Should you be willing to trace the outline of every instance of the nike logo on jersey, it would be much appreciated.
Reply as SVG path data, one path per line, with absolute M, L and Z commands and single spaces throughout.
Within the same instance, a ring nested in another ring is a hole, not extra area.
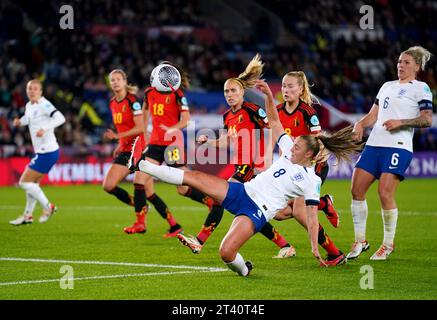
M 389 169 L 396 169 L 398 167 L 396 166 L 389 166 Z

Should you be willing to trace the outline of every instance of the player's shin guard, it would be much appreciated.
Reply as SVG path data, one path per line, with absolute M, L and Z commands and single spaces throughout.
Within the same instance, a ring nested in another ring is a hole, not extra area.
M 200 203 L 205 204 L 206 204 L 207 200 L 207 196 L 195 188 L 189 187 L 187 192 L 183 195 L 186 197 L 188 197 L 193 200 Z
M 166 219 L 170 226 L 171 227 L 176 225 L 177 223 L 164 201 L 155 193 L 151 195 L 146 199 L 155 207 L 155 208 L 161 216 L 162 218 Z
M 137 221 L 138 223 L 145 224 L 145 217 L 147 213 L 147 206 L 146 195 L 144 185 L 140 184 L 134 184 L 134 198 L 135 210 L 137 217 Z
M 112 194 L 113 195 L 118 199 L 123 202 L 129 205 L 133 205 L 133 201 L 132 198 L 127 191 L 117 186 L 116 187 L 109 191 L 108 193 Z
M 262 234 L 270 240 L 272 241 L 280 248 L 291 246 L 290 245 L 287 241 L 270 223 L 266 223 L 260 232 Z
M 204 244 L 210 236 L 214 230 L 219 224 L 220 223 L 223 216 L 224 208 L 216 202 L 211 209 L 200 232 L 198 233 L 197 238 L 201 244 Z
M 146 160 L 140 160 L 138 167 L 140 171 L 147 173 L 159 179 L 164 182 L 171 184 L 178 185 L 183 185 L 184 171 L 180 169 L 167 166 L 162 166 L 154 164 Z
M 50 210 L 50 201 L 49 201 L 40 187 L 38 183 L 28 182 L 20 182 L 19 185 L 22 188 L 28 193 L 35 199 L 36 199 L 45 210 Z
M 396 208 L 394 209 L 386 210 L 382 209 L 382 215 L 384 227 L 384 239 L 383 244 L 389 247 L 392 247 L 393 245 L 396 229 L 398 214 L 398 209 Z
M 36 200 L 29 192 L 26 192 L 26 204 L 24 212 L 25 215 L 32 215 L 37 201 Z
M 320 246 L 321 246 L 327 251 L 328 255 L 333 256 L 337 256 L 341 254 L 339 249 L 338 249 L 330 238 L 325 232 L 323 227 L 319 224 L 318 242 Z
M 366 200 L 362 201 L 354 200 L 352 200 L 351 207 L 351 211 L 354 225 L 355 241 L 358 242 L 362 242 L 366 240 L 366 224 L 368 213 L 368 208 Z
M 249 271 L 242 256 L 238 253 L 237 252 L 235 259 L 231 262 L 225 264 L 233 271 L 237 273 L 242 276 L 247 276 L 249 272 Z

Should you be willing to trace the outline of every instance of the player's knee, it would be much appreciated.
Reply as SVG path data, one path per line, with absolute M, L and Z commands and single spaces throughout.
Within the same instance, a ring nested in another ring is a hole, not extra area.
M 355 200 L 361 201 L 365 199 L 365 193 L 361 187 L 360 186 L 352 185 L 351 189 L 352 199 Z
M 18 184 L 21 189 L 22 187 L 22 189 L 27 191 L 27 190 L 29 187 L 29 182 L 18 181 L 20 182 Z
M 391 202 L 393 199 L 393 195 L 392 190 L 391 190 L 387 188 L 381 188 L 378 190 L 378 194 L 381 201 L 383 203 Z
M 225 245 L 221 245 L 223 246 L 220 246 L 219 253 L 221 257 L 221 258 L 225 263 L 229 263 L 233 261 L 235 259 L 236 253 L 235 251 Z
M 110 193 L 115 189 L 117 185 L 113 183 L 109 182 L 104 182 L 102 186 L 105 192 Z
M 184 196 L 186 195 L 189 189 L 189 187 L 185 186 L 177 186 L 177 191 L 179 195 Z

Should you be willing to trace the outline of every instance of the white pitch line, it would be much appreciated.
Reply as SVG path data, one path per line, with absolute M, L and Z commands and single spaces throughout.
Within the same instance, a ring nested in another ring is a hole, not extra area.
M 96 211 L 100 210 L 109 211 L 125 211 L 129 208 L 124 206 L 117 207 L 119 206 L 81 206 L 67 205 L 63 205 L 58 208 L 60 210 L 64 209 L 79 211 Z M 190 211 L 205 211 L 207 207 L 198 205 L 200 206 L 172 206 L 173 211 L 177 210 Z M 0 205 L 0 210 L 21 210 L 24 206 L 12 205 Z M 154 208 L 152 205 L 151 207 L 153 210 Z
M 42 259 L 25 258 L 7 257 L 0 257 L 0 261 L 11 261 L 28 262 L 51 263 L 79 264 L 102 265 L 115 265 L 122 266 L 145 267 L 165 268 L 180 269 L 185 269 L 198 270 L 208 272 L 214 272 L 227 271 L 228 269 L 221 268 L 207 267 L 194 266 L 178 265 L 172 265 L 150 264 L 139 263 L 119 262 L 95 261 L 69 260 L 64 260 Z
M 135 277 L 154 276 L 165 275 L 188 274 L 196 271 L 178 271 L 176 272 L 155 272 L 149 273 L 129 274 L 113 275 L 101 276 L 83 277 L 67 279 L 70 281 L 91 280 L 108 279 L 120 278 Z M 41 280 L 18 281 L 14 282 L 6 282 L 0 283 L 0 286 L 25 285 L 30 284 L 49 283 L 54 282 L 60 282 L 62 279 L 45 279 Z M 196 272 L 214 272 L 225 271 L 224 269 L 222 270 L 202 270 Z

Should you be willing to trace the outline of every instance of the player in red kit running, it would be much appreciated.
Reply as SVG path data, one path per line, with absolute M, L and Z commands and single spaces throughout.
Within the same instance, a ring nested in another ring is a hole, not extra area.
M 149 161 L 156 164 L 161 164 L 164 162 L 169 166 L 179 168 L 184 170 L 188 170 L 185 160 L 184 143 L 183 135 L 181 130 L 187 126 L 190 119 L 189 106 L 183 90 L 189 88 L 189 79 L 188 74 L 175 64 L 165 61 L 160 64 L 152 71 L 151 82 L 151 86 L 145 90 L 145 95 L 143 104 L 145 129 L 147 129 L 150 118 L 152 122 L 152 131 L 143 156 Z M 188 197 L 197 202 L 207 205 L 212 213 L 218 210 L 220 206 L 214 206 L 211 198 L 194 188 L 186 186 L 177 186 L 177 190 L 180 195 Z M 183 230 L 172 229 L 174 236 Z M 170 80 L 169 85 L 160 83 L 160 79 L 163 81 Z M 152 180 L 152 176 L 148 176 L 148 180 Z
M 109 74 L 110 85 L 114 95 L 110 101 L 110 108 L 117 133 L 109 129 L 105 132 L 104 137 L 108 139 L 118 139 L 119 143 L 117 147 L 114 151 L 114 160 L 106 175 L 103 183 L 103 187 L 105 191 L 115 196 L 124 203 L 135 207 L 135 211 L 137 218 L 136 222 L 130 227 L 123 228 L 127 234 L 146 232 L 146 214 L 148 210 L 146 190 L 149 195 L 149 199 L 163 218 L 166 218 L 171 228 L 176 228 L 181 229 L 181 226 L 177 223 L 164 202 L 154 193 L 153 184 L 147 181 L 147 174 L 137 171 L 134 173 L 134 195 L 133 197 L 125 190 L 117 186 L 130 172 L 127 166 L 128 161 L 131 155 L 132 145 L 135 139 L 139 139 L 138 143 L 144 147 L 145 143 L 143 133 L 144 129 L 143 125 L 141 104 L 137 100 L 135 95 L 138 89 L 134 86 L 128 85 L 126 73 L 119 69 L 115 69 Z M 164 235 L 165 237 L 172 236 L 170 231 Z
M 322 131 L 316 110 L 312 107 L 313 102 L 307 79 L 304 72 L 298 71 L 288 73 L 283 77 L 281 90 L 284 102 L 277 105 L 278 115 L 285 132 L 293 138 L 305 135 L 317 135 Z M 337 248 L 333 242 L 325 232 L 323 227 L 319 224 L 319 244 L 328 252 L 327 263 L 335 265 L 342 263 L 345 259 L 344 254 Z M 339 216 L 333 206 L 332 197 L 327 194 L 320 198 L 318 209 L 323 211 L 332 225 L 337 228 L 339 224 Z M 300 224 L 306 228 L 306 221 L 305 204 L 303 196 L 295 199 L 292 205 L 292 211 L 288 207 L 283 211 L 288 211 L 288 215 L 292 215 Z M 321 178 L 323 184 L 326 179 L 329 168 L 327 161 L 323 161 L 316 164 L 315 169 L 316 174 Z
M 235 152 L 233 162 L 235 166 L 234 174 L 229 179 L 229 181 L 243 183 L 252 179 L 255 175 L 255 162 L 264 157 L 264 137 L 263 128 L 267 127 L 268 123 L 265 111 L 257 105 L 244 101 L 244 97 L 245 89 L 250 88 L 255 86 L 255 81 L 261 76 L 263 65 L 258 54 L 256 55 L 248 65 L 245 71 L 236 78 L 231 78 L 226 81 L 224 85 L 224 94 L 227 102 L 230 108 L 223 116 L 224 128 L 227 129 L 227 134 L 223 135 L 217 140 L 210 140 L 205 136 L 200 136 L 197 142 L 206 144 L 216 147 L 223 147 L 227 146 L 229 141 L 233 144 Z M 202 228 L 196 237 L 180 234 L 177 236 L 181 243 L 189 247 L 193 253 L 198 253 L 211 234 L 221 221 L 223 214 L 223 209 L 213 214 L 208 215 Z M 268 223 L 259 231 L 278 246 L 280 250 L 276 258 L 287 258 L 295 255 L 295 250 L 279 232 L 269 223 Z

